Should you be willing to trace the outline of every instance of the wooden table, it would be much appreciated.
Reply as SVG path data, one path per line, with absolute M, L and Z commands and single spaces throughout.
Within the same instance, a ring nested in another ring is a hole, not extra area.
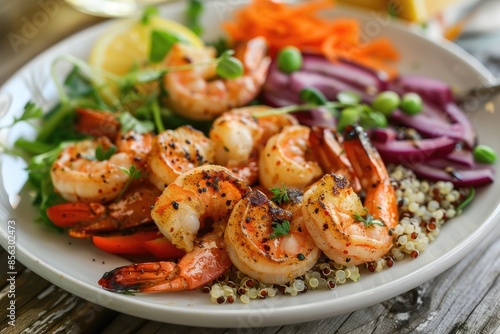
M 379 304 L 347 314 L 322 320 L 294 325 L 249 329 L 198 328 L 154 322 L 115 312 L 77 297 L 53 285 L 22 266 L 18 270 L 16 282 L 16 327 L 8 326 L 6 316 L 0 317 L 0 333 L 98 333 L 219 333 L 371 333 L 500 333 L 500 285 L 499 281 L 500 259 L 500 228 L 497 228 L 464 259 L 444 273 L 412 290 Z M 51 21 L 39 29 L 36 36 L 25 44 L 19 44 L 15 50 L 11 41 L 4 38 L 0 43 L 2 64 L 0 68 L 0 83 L 34 55 L 63 37 L 101 20 L 77 13 L 59 1 L 53 1 L 57 6 Z M 29 17 L 41 9 L 39 2 L 12 2 L 0 10 L 0 25 L 3 33 L 20 33 L 19 23 L 22 17 Z M 7 252 L 0 248 L 0 282 L 2 290 L 0 297 L 1 314 L 5 314 L 9 302 L 7 277 Z M 499 57 L 491 56 L 485 53 L 484 44 L 471 43 L 469 50 L 481 56 L 487 65 L 498 74 Z M 30 6 L 22 7 L 19 3 Z

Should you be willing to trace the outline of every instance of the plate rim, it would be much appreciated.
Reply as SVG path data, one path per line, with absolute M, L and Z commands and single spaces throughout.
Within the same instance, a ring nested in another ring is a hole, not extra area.
M 145 311 L 140 314 L 127 312 L 120 304 L 125 300 L 140 307 L 144 306 L 145 301 L 134 299 L 129 296 L 112 293 L 113 304 L 103 304 L 98 300 L 90 300 L 87 295 L 91 293 L 101 294 L 106 293 L 101 288 L 79 280 L 47 264 L 37 256 L 29 252 L 21 245 L 17 244 L 16 259 L 22 263 L 31 263 L 25 266 L 50 282 L 88 301 L 125 313 L 156 321 L 165 321 Z M 339 312 L 330 310 L 316 313 L 313 317 L 304 318 L 296 317 L 291 318 L 286 312 L 294 312 L 302 306 L 298 304 L 280 308 L 279 313 L 284 313 L 258 327 L 289 324 L 322 319 L 328 317 L 346 313 L 359 309 L 359 303 L 366 307 L 379 303 L 411 289 L 430 279 L 424 275 L 416 275 L 419 279 L 408 280 L 402 277 L 390 283 L 383 284 L 372 296 L 383 295 L 383 299 L 377 298 L 369 305 L 365 302 L 355 303 Z M 461 260 L 474 247 L 473 242 L 486 235 L 494 228 L 493 220 L 499 218 L 500 202 L 496 207 L 493 212 L 478 229 L 461 243 L 456 245 L 452 250 L 433 262 L 430 270 L 433 278 Z M 94 30 L 100 30 L 111 24 L 117 20 L 110 20 L 90 26 L 71 35 L 54 44 L 22 66 L 12 75 L 8 78 L 0 88 L 0 93 L 23 72 L 30 68 L 48 53 L 66 43 L 70 40 L 89 33 Z M 467 62 L 484 82 L 493 82 L 494 78 L 493 74 L 476 59 L 458 46 L 450 42 L 444 41 L 439 44 L 435 41 L 427 39 L 437 47 L 446 51 L 450 54 Z M 198 326 L 219 327 L 236 327 L 223 323 L 212 322 L 211 324 L 205 321 L 214 314 L 211 309 L 196 309 L 197 314 L 206 320 Z M 193 313 L 193 309 L 185 308 L 173 308 L 168 310 L 173 312 L 172 318 L 178 315 L 189 318 Z M 391 23 L 392 28 L 426 39 L 422 35 L 405 27 L 400 22 Z M 0 228 L 0 242 L 5 249 L 7 242 L 7 235 Z M 240 315 L 241 309 L 227 309 L 223 310 L 226 315 Z M 148 304 L 148 306 L 163 311 L 170 305 Z M 3 185 L 0 190 L 0 200 L 4 200 L 7 195 Z M 167 7 L 184 3 L 184 1 L 177 2 L 160 6 L 163 11 Z M 169 322 L 184 325 L 193 326 L 193 323 L 185 321 Z M 318 306 L 328 306 L 328 300 L 318 302 Z M 258 311 L 261 309 L 249 309 L 244 312 Z M 90 291 L 86 293 L 81 292 L 82 288 Z M 4 162 L 2 158 L 0 162 L 0 169 Z M 423 271 L 427 267 L 423 267 L 416 272 Z M 255 323 L 250 326 L 255 328 Z M 356 291 L 355 295 L 361 293 Z M 4 217 L 9 217 L 9 213 Z M 286 322 L 282 321 L 286 318 Z

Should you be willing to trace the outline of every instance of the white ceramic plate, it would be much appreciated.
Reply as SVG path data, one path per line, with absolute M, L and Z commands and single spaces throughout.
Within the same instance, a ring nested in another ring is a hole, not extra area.
M 188 292 L 131 296 L 103 291 L 96 283 L 104 272 L 127 263 L 124 259 L 101 252 L 93 247 L 88 240 L 75 240 L 34 223 L 35 212 L 28 192 L 22 188 L 26 177 L 21 161 L 8 157 L 2 157 L 1 178 L 3 182 L 0 192 L 2 207 L 0 211 L 0 240 L 3 247 L 7 247 L 8 239 L 7 220 L 15 220 L 16 251 L 17 260 L 41 276 L 64 289 L 90 301 L 121 312 L 153 320 L 179 324 L 218 327 L 250 327 L 288 324 L 324 318 L 353 311 L 383 301 L 417 286 L 444 271 L 462 258 L 493 229 L 494 221 L 498 219 L 500 183 L 496 183 L 479 191 L 477 199 L 465 214 L 447 223 L 438 239 L 416 259 L 397 263 L 393 268 L 377 273 L 364 275 L 359 282 L 343 285 L 331 291 L 308 292 L 295 298 L 284 296 L 254 301 L 246 305 L 242 303 L 215 305 L 210 302 L 208 296 L 200 292 Z M 477 61 L 460 49 L 448 43 L 434 43 L 375 13 L 362 14 L 336 8 L 336 15 L 349 15 L 361 19 L 363 34 L 368 37 L 389 36 L 402 53 L 401 72 L 422 74 L 442 79 L 460 90 L 491 80 L 491 75 Z M 19 113 L 26 102 L 31 99 L 45 107 L 53 103 L 57 95 L 49 74 L 50 63 L 59 55 L 70 54 L 86 59 L 91 44 L 109 24 L 108 22 L 83 31 L 61 42 L 38 56 L 20 70 L 3 86 L 0 96 L 0 109 L 10 104 L 9 113 L 1 122 L 7 125 L 10 118 Z M 495 139 L 500 121 L 500 113 L 477 112 L 469 114 L 480 133 L 480 140 L 500 153 L 500 142 Z M 209 33 L 208 40 L 221 35 L 220 22 L 230 18 L 234 7 L 222 1 L 209 2 L 203 23 Z M 175 3 L 162 7 L 162 16 L 173 19 L 183 17 L 184 3 Z M 33 132 L 29 127 L 20 125 L 15 127 L 4 140 L 11 143 L 15 138 Z M 62 77 L 69 69 L 60 67 L 59 71 Z

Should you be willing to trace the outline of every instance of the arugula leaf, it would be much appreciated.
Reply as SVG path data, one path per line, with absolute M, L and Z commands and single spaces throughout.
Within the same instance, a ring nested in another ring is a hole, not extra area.
M 95 155 L 95 156 L 98 161 L 102 161 L 107 160 L 115 153 L 117 149 L 115 146 L 111 146 L 110 148 L 106 150 L 100 145 L 96 148 Z
M 27 170 L 28 172 L 28 183 L 35 192 L 34 204 L 39 206 L 39 216 L 38 220 L 51 227 L 61 230 L 54 225 L 46 215 L 46 209 L 50 206 L 64 202 L 63 198 L 54 190 L 50 175 L 50 169 L 52 164 L 56 160 L 60 153 L 70 142 L 63 142 L 53 149 L 45 153 L 33 156 L 28 162 Z
M 151 18 L 158 15 L 159 13 L 159 12 L 158 8 L 151 6 L 144 8 L 144 10 L 143 15 L 141 19 L 141 23 L 144 25 L 148 25 L 151 21 Z
M 26 153 L 30 154 L 31 155 L 35 155 L 42 154 L 51 150 L 55 147 L 54 146 L 46 143 L 35 140 L 33 141 L 28 140 L 22 137 L 18 139 L 17 139 L 15 143 L 14 144 L 15 147 L 22 150 Z
M 170 50 L 175 43 L 181 42 L 181 39 L 177 36 L 173 34 L 163 31 L 157 30 L 153 30 L 151 34 L 151 44 L 149 56 L 149 61 L 153 63 L 157 63 L 163 60 L 165 56 Z
M 374 219 L 375 218 L 371 215 L 367 213 L 365 217 L 363 217 L 357 214 L 354 214 L 354 217 L 357 222 L 361 222 L 365 224 L 365 226 L 377 225 L 381 226 L 385 226 L 385 224 L 382 220 Z
M 327 104 L 328 100 L 327 99 L 321 91 L 314 87 L 307 87 L 302 89 L 299 93 L 299 97 L 302 102 L 313 104 L 317 106 L 321 106 Z
M 14 122 L 16 123 L 20 121 L 26 121 L 31 119 L 40 118 L 43 114 L 43 110 L 33 102 L 30 101 L 25 105 L 23 114 L 18 118 L 15 118 Z
M 190 0 L 187 8 L 186 15 L 186 26 L 192 30 L 195 34 L 199 36 L 203 31 L 200 21 L 204 8 L 203 4 L 201 0 Z
M 220 55 L 227 51 L 231 49 L 231 46 L 228 40 L 224 38 L 221 38 L 209 44 L 210 45 L 216 49 L 217 55 Z
M 273 194 L 272 201 L 278 204 L 282 204 L 281 203 L 290 201 L 290 199 L 287 192 L 286 186 L 282 182 L 282 189 L 280 188 L 270 188 L 269 191 L 271 191 Z
M 9 128 L 13 126 L 19 122 L 31 120 L 32 119 L 41 118 L 43 114 L 43 110 L 33 102 L 30 101 L 25 105 L 23 113 L 18 117 L 14 117 L 13 122 L 9 125 L 1 127 L 0 126 L 0 130 L 2 129 Z
M 277 222 L 273 222 L 273 232 L 270 234 L 269 239 L 274 239 L 282 236 L 286 236 L 289 235 L 290 226 L 290 222 L 287 220 L 283 220 L 281 223 Z
M 139 120 L 127 112 L 119 114 L 118 119 L 120 123 L 122 131 L 125 132 L 133 130 L 139 133 L 145 133 L 150 132 L 154 130 L 154 125 L 151 121 L 147 120 Z

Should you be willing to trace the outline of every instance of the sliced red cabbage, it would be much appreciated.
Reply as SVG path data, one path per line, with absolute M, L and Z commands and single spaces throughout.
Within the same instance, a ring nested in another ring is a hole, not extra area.
M 454 101 L 450 86 L 444 82 L 433 78 L 414 75 L 401 75 L 398 79 L 391 83 L 390 87 L 394 90 L 401 93 L 408 92 L 414 92 L 420 95 L 423 99 L 432 103 L 438 106 L 443 107 L 447 104 Z
M 382 158 L 386 163 L 409 164 L 417 164 L 448 155 L 454 150 L 456 143 L 455 141 L 447 137 L 438 137 L 440 138 L 435 138 L 419 140 L 396 140 L 388 141 L 384 143 L 380 142 L 373 142 L 373 144 L 379 152 Z
M 318 55 L 305 54 L 307 55 L 303 55 L 303 62 L 302 71 L 308 72 L 319 73 L 327 77 L 335 78 L 341 81 L 349 84 L 363 91 L 376 92 L 385 90 L 388 82 L 380 78 L 377 74 L 370 70 L 345 62 L 341 61 L 334 63 Z
M 413 170 L 418 177 L 434 181 L 448 181 L 452 183 L 457 187 L 480 186 L 494 182 L 494 172 L 491 168 L 473 169 L 457 169 L 444 167 L 444 168 L 437 167 L 426 164 L 407 165 L 408 167 Z

